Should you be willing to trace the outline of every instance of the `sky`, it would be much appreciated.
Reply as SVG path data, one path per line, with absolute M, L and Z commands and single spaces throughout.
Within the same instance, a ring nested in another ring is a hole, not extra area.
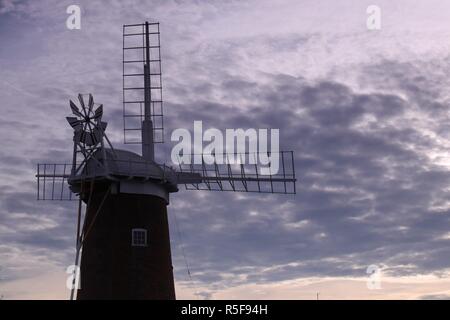
M 297 195 L 269 195 L 181 190 L 172 196 L 168 209 L 177 299 L 316 299 L 318 292 L 320 299 L 450 299 L 450 133 L 449 100 L 450 43 L 449 2 L 444 0 L 375 0 L 183 1 L 120 1 L 0 0 L 0 200 L 0 296 L 4 299 L 68 299 L 65 269 L 74 262 L 75 248 L 76 206 L 75 202 L 36 201 L 36 163 L 71 162 L 72 130 L 63 118 L 69 115 L 69 99 L 91 91 L 96 101 L 104 104 L 104 118 L 108 123 L 107 133 L 115 147 L 136 151 L 123 143 L 122 112 L 122 24 L 160 21 L 166 144 L 157 148 L 159 161 L 170 161 L 170 133 L 177 128 L 193 129 L 193 121 L 202 120 L 205 128 L 271 128 L 280 130 L 280 149 L 294 151 L 297 179 Z M 66 8 L 73 3 L 81 7 L 81 30 L 71 30 L 66 27 Z M 381 30 L 368 30 L 366 8 L 375 3 L 381 10 Z M 380 289 L 371 288 L 367 268 L 372 265 L 380 267 Z

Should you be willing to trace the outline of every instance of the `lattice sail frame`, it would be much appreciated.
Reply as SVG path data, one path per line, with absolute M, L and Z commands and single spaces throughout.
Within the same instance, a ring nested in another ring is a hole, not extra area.
M 277 153 L 279 161 L 278 166 L 278 171 L 268 175 L 261 174 L 261 169 L 267 166 L 262 166 L 256 160 L 251 163 L 243 160 L 240 164 L 229 164 L 226 159 L 233 157 L 233 159 L 257 159 L 260 153 L 247 153 L 221 154 L 220 158 L 225 160 L 223 164 L 219 164 L 215 161 L 207 164 L 202 155 L 201 160 L 201 164 L 180 164 L 178 170 L 178 182 L 185 185 L 186 190 L 230 191 L 235 192 L 252 192 L 261 193 L 292 194 L 296 194 L 296 182 L 294 160 L 292 151 L 281 151 Z
M 153 125 L 153 143 L 164 143 L 164 137 L 163 106 L 162 91 L 162 82 L 159 23 L 148 23 L 149 57 L 149 84 L 146 90 L 144 76 L 144 69 L 147 57 L 146 52 L 146 23 L 142 24 L 123 25 L 123 108 L 124 144 L 142 144 L 142 138 L 141 134 L 144 117 L 145 99 L 146 91 L 150 98 L 151 118 Z
M 72 169 L 72 164 L 67 163 L 57 164 L 43 164 L 37 163 L 37 172 L 36 176 L 37 180 L 37 200 L 78 200 L 78 198 L 71 190 L 66 180 L 70 177 L 70 173 Z

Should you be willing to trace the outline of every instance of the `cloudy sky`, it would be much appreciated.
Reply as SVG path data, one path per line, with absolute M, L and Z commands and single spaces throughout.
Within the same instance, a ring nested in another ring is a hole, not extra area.
M 68 299 L 69 292 L 65 287 L 67 265 L 73 264 L 76 220 L 75 202 L 36 201 L 35 167 L 38 162 L 70 162 L 72 131 L 63 118 L 69 114 L 68 101 L 80 92 L 92 92 L 96 100 L 104 104 L 105 120 L 109 122 L 107 133 L 116 147 L 130 148 L 122 145 L 122 24 L 159 21 L 161 25 L 166 141 L 175 128 L 192 129 L 194 120 L 203 120 L 204 127 L 231 128 L 280 128 L 281 149 L 294 151 L 298 181 L 296 195 L 267 195 L 182 191 L 171 196 L 169 215 L 177 297 L 198 299 L 251 298 L 315 299 L 318 291 L 321 299 L 417 299 L 450 298 L 450 130 L 449 103 L 450 45 L 449 2 L 444 0 L 374 0 L 184 1 L 120 1 L 0 0 L 0 296 L 6 299 Z M 81 30 L 66 29 L 66 8 L 73 3 L 81 6 Z M 368 30 L 366 8 L 373 3 L 381 7 L 381 30 Z M 381 290 L 368 290 L 366 268 L 372 264 L 381 267 Z M 160 161 L 167 161 L 171 143 L 158 150 Z

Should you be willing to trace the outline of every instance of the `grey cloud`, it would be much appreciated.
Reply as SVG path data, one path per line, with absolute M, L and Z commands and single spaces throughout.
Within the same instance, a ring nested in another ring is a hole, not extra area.
M 263 98 L 255 96 L 254 100 L 262 104 L 256 109 L 238 116 L 227 106 L 195 104 L 184 119 L 189 123 L 193 119 L 204 119 L 220 126 L 231 123 L 238 127 L 248 127 L 255 123 L 260 124 L 273 119 L 271 125 L 288 124 L 282 132 L 283 145 L 296 151 L 299 193 L 295 200 L 296 206 L 288 210 L 292 217 L 292 222 L 307 219 L 319 227 L 314 233 L 306 228 L 295 233 L 287 232 L 283 227 L 278 207 L 281 200 L 273 198 L 264 204 L 264 211 L 273 215 L 261 217 L 257 225 L 245 220 L 248 205 L 240 201 L 227 210 L 216 206 L 219 196 L 209 195 L 204 205 L 210 207 L 221 218 L 202 218 L 206 225 L 214 225 L 214 220 L 224 224 L 222 233 L 203 229 L 201 238 L 221 248 L 220 253 L 209 253 L 218 260 L 225 255 L 231 261 L 230 265 L 267 265 L 275 261 L 280 264 L 298 261 L 305 263 L 260 276 L 263 281 L 287 279 L 297 276 L 332 275 L 364 275 L 365 267 L 353 268 L 355 264 L 365 266 L 375 262 L 393 265 L 406 264 L 416 265 L 416 269 L 396 271 L 401 275 L 438 271 L 448 268 L 446 248 L 434 249 L 443 242 L 432 240 L 449 225 L 448 217 L 430 214 L 430 204 L 433 197 L 445 197 L 450 175 L 447 171 L 433 165 L 421 154 L 406 147 L 411 143 L 424 148 L 436 146 L 433 142 L 414 128 L 397 128 L 392 125 L 384 125 L 384 121 L 401 121 L 408 104 L 401 96 L 393 94 L 359 94 L 342 84 L 329 82 L 306 85 L 302 79 L 289 79 L 289 83 L 277 82 L 275 76 L 269 87 L 262 86 L 256 91 L 269 93 Z M 353 124 L 369 113 L 378 119 L 368 131 L 353 129 Z M 208 269 L 214 268 L 203 281 L 210 282 L 213 274 L 226 269 L 224 262 L 219 266 L 209 261 Z M 321 258 L 350 255 L 346 264 L 342 261 L 320 263 Z M 207 263 L 206 258 L 192 253 L 200 249 L 188 248 L 199 267 Z M 225 221 L 242 221 L 240 237 L 233 238 L 235 227 Z M 241 91 L 248 98 L 245 84 L 241 89 L 236 85 L 234 95 Z M 271 107 L 279 101 L 283 101 L 281 112 Z M 306 119 L 296 114 L 301 108 L 305 110 Z M 214 118 L 215 110 L 221 110 L 221 119 Z M 371 213 L 367 219 L 351 220 Z M 322 240 L 314 237 L 321 233 L 326 234 Z M 195 227 L 191 226 L 191 232 L 199 237 Z M 258 274 L 253 274 L 250 281 L 257 281 Z M 259 202 L 257 196 L 248 202 Z M 405 224 L 408 229 L 399 231 Z
M 298 180 L 296 196 L 247 195 L 242 199 L 237 194 L 183 191 L 172 196 L 169 213 L 176 280 L 182 281 L 187 279 L 181 247 L 185 250 L 195 283 L 206 284 L 215 290 L 236 284 L 277 281 L 309 276 L 366 276 L 365 267 L 371 264 L 387 264 L 387 272 L 396 275 L 445 272 L 449 267 L 448 240 L 441 239 L 450 225 L 445 201 L 448 197 L 449 171 L 432 163 L 425 151 L 443 151 L 445 147 L 417 126 L 409 116 L 410 111 L 424 110 L 423 121 L 433 122 L 434 126 L 424 123 L 429 131 L 444 136 L 448 126 L 444 88 L 433 80 L 441 65 L 431 62 L 399 64 L 394 61 L 368 66 L 361 73 L 361 83 L 373 88 L 360 92 L 343 82 L 331 78 L 315 80 L 281 73 L 270 74 L 259 71 L 249 75 L 241 71 L 251 60 L 251 41 L 267 48 L 268 55 L 285 50 L 294 51 L 309 40 L 308 36 L 290 35 L 283 38 L 229 39 L 195 41 L 201 32 L 193 24 L 181 31 L 184 20 L 183 7 L 171 4 L 155 8 L 155 16 L 165 21 L 163 51 L 166 140 L 174 128 L 192 128 L 193 120 L 203 120 L 205 127 L 230 128 L 280 128 L 282 150 L 294 150 Z M 2 66 L 17 88 L 26 88 L 34 97 L 1 91 L 11 116 L 0 118 L 1 132 L 9 138 L 1 152 L 0 223 L 11 232 L 0 234 L 1 243 L 12 248 L 35 250 L 39 255 L 63 265 L 72 264 L 75 221 L 75 204 L 35 202 L 33 168 L 37 162 L 70 161 L 71 147 L 71 131 L 63 118 L 68 115 L 68 98 L 75 98 L 78 92 L 93 92 L 95 100 L 104 104 L 109 133 L 116 147 L 122 147 L 122 118 L 120 66 L 121 24 L 142 20 L 147 13 L 137 5 L 125 10 L 117 1 L 107 13 L 102 13 L 103 2 L 87 11 L 85 30 L 97 30 L 76 34 L 55 27 L 64 17 L 51 17 L 48 27 L 50 55 L 37 46 L 35 60 L 25 67 L 6 51 L 0 52 Z M 168 154 L 172 143 L 157 146 L 160 153 Z M 197 22 L 208 15 L 206 10 L 191 18 Z M 25 230 L 33 222 L 44 230 Z M 19 271 L 10 274 L 10 278 L 21 278 Z M 8 175 L 14 175 L 17 180 L 9 184 Z M 227 278 L 228 272 L 242 277 Z M 103 16 L 103 25 L 95 24 Z M 171 22 L 172 12 L 178 20 Z M 438 213 L 434 206 L 444 207 Z

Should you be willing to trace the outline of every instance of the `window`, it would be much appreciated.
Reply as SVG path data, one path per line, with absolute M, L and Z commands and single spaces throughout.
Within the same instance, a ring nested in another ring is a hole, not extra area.
M 133 229 L 132 230 L 132 246 L 147 246 L 147 230 L 145 229 L 139 228 L 135 228 Z

